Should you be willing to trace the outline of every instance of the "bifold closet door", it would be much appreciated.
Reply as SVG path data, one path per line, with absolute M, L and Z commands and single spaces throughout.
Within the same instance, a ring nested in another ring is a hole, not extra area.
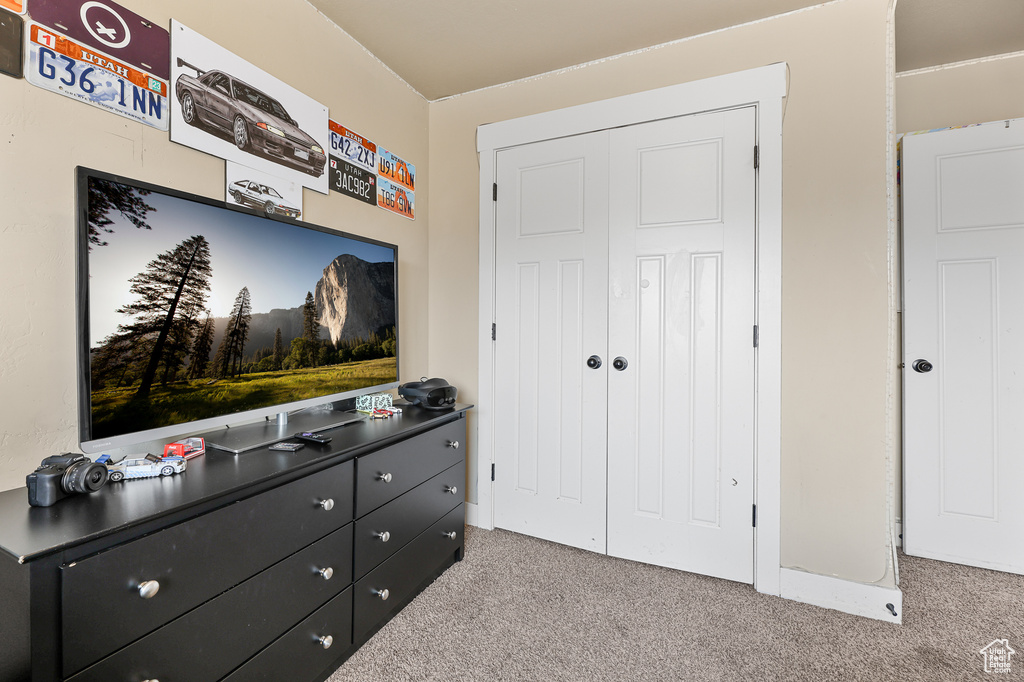
M 665 120 L 613 130 L 610 136 L 610 249 L 609 356 L 622 358 L 625 366 L 609 369 L 608 466 L 608 554 L 749 583 L 753 582 L 753 490 L 755 238 L 754 108 Z
M 497 165 L 496 301 L 494 458 L 496 467 L 494 490 L 495 526 L 594 551 L 606 552 L 606 367 L 588 367 L 587 357 L 605 358 L 607 342 L 607 159 L 607 133 L 596 133 L 523 146 L 498 152 Z

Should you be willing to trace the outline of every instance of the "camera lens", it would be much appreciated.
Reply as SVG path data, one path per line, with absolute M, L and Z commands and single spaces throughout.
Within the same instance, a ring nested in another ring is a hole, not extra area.
M 98 491 L 108 480 L 108 471 L 104 465 L 85 460 L 71 465 L 64 474 L 62 481 L 62 487 L 66 493 L 92 493 Z

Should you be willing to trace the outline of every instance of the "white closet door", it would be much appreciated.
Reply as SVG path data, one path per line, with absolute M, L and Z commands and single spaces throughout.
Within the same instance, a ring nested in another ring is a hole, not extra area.
M 904 137 L 902 159 L 904 267 L 904 550 L 909 554 L 1024 574 L 1024 319 L 1024 119 Z
M 608 554 L 749 583 L 753 582 L 753 493 L 755 217 L 755 110 L 744 109 L 671 119 L 610 131 L 610 249 L 609 361 L 621 356 L 627 364 L 623 369 L 609 368 L 608 519 Z
M 496 474 L 494 489 L 495 526 L 594 551 L 605 552 L 606 476 L 606 368 L 589 369 L 585 361 L 591 354 L 605 359 L 607 319 L 607 133 L 597 133 L 522 146 L 497 153 L 495 402 L 494 455 Z

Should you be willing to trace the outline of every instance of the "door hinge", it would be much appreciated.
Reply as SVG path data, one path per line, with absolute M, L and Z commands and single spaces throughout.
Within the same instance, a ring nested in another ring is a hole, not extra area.
M 496 464 L 492 463 L 491 468 L 491 482 L 495 481 L 495 465 Z
M 759 167 L 759 146 L 755 144 L 754 151 L 754 168 L 756 171 Z
M 757 515 L 756 504 L 752 504 L 752 527 L 756 527 Z
M 756 348 L 759 346 L 759 332 L 758 325 L 753 325 L 753 347 Z
M 492 341 L 496 340 L 496 323 L 492 323 L 491 328 L 491 337 Z
M 497 183 L 493 183 L 492 190 L 492 200 L 496 202 L 497 201 L 497 197 L 498 189 Z

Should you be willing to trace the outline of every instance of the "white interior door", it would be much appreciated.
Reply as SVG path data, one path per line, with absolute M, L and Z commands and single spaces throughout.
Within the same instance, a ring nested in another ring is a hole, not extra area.
M 590 370 L 585 361 L 592 354 L 604 359 L 607 342 L 607 133 L 596 133 L 522 146 L 497 153 L 497 176 L 495 288 L 496 331 L 495 340 L 494 524 L 499 527 L 594 551 L 605 552 L 606 375 L 603 367 Z
M 1024 574 L 1024 360 L 1024 120 L 1019 120 L 903 137 L 902 158 L 904 273 L 904 549 L 909 554 Z
M 611 131 L 609 356 L 624 358 L 626 366 L 609 369 L 608 554 L 749 583 L 753 582 L 754 389 L 755 257 L 755 124 L 753 107 L 655 122 Z

